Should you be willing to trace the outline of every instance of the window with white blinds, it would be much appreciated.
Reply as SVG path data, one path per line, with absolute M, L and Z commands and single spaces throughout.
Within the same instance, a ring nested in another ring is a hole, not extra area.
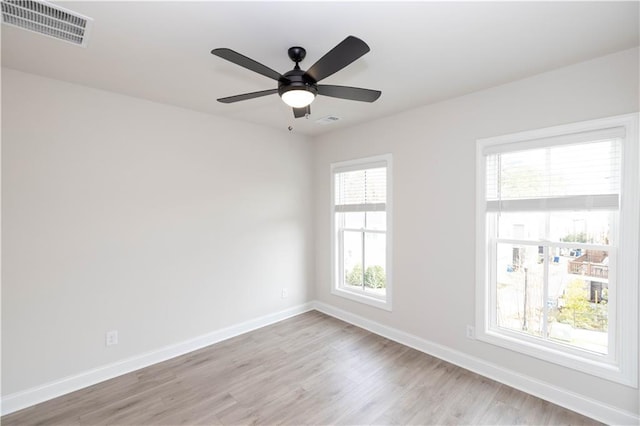
M 387 171 L 386 166 L 381 167 L 374 165 L 368 169 L 340 171 L 339 168 L 334 171 L 335 175 L 335 212 L 341 212 L 372 211 L 384 211 L 386 203 Z
M 621 178 L 621 135 L 625 135 L 622 128 L 610 129 L 610 138 L 573 144 L 565 144 L 503 152 L 490 153 L 486 157 L 486 189 L 487 211 L 530 211 L 591 209 L 618 209 Z M 599 137 L 606 136 L 600 132 Z
M 476 335 L 478 339 L 587 373 L 636 387 L 638 383 L 638 259 L 640 248 L 640 190 L 638 132 L 638 113 L 478 140 L 477 148 L 477 183 L 476 260 L 477 274 Z
M 391 309 L 391 269 L 390 240 L 390 197 L 391 155 L 384 155 L 332 164 L 331 168 L 332 184 L 332 192 L 333 280 L 332 293 L 347 298 L 389 310 Z

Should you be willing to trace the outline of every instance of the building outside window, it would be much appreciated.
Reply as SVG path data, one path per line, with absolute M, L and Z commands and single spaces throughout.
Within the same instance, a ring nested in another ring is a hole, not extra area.
M 391 258 L 390 254 L 391 194 L 391 155 L 385 155 L 331 164 L 332 187 L 333 283 L 332 292 L 337 295 L 386 309 L 391 310 Z
M 637 115 L 629 115 L 486 139 L 478 141 L 477 266 L 477 334 L 479 339 L 622 383 L 637 386 L 638 322 L 638 176 Z

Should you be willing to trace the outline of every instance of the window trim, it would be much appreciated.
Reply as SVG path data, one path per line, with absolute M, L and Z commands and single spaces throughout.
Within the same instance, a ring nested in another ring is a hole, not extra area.
M 638 389 L 638 267 L 637 262 L 640 243 L 640 227 L 637 219 L 640 215 L 640 179 L 638 171 L 640 164 L 640 152 L 638 148 L 638 113 L 623 115 L 556 126 L 477 140 L 476 153 L 476 339 L 556 364 Z M 492 245 L 487 222 L 486 179 L 486 155 L 502 148 L 534 146 L 538 140 L 542 146 L 565 139 L 578 140 L 584 135 L 594 134 L 613 127 L 624 127 L 625 135 L 622 139 L 621 207 L 619 213 L 619 227 L 625 232 L 618 232 L 618 244 L 612 248 L 618 256 L 616 299 L 614 303 L 615 314 L 611 325 L 616 347 L 610 349 L 615 358 L 588 356 L 572 348 L 563 349 L 561 345 L 546 345 L 505 330 L 491 329 L 491 321 L 490 298 L 494 289 L 490 282 L 491 266 L 489 262 Z
M 392 311 L 393 282 L 392 277 L 392 205 L 393 195 L 392 174 L 392 154 L 383 154 L 368 157 L 332 163 L 330 165 L 330 189 L 331 251 L 330 265 L 331 275 L 331 294 L 389 311 Z M 378 297 L 362 292 L 341 287 L 339 278 L 340 270 L 340 263 L 338 258 L 340 251 L 338 246 L 339 238 L 339 230 L 336 225 L 335 215 L 336 211 L 335 198 L 335 173 L 385 166 L 386 168 L 386 193 L 387 197 L 385 210 L 386 218 L 386 297 Z

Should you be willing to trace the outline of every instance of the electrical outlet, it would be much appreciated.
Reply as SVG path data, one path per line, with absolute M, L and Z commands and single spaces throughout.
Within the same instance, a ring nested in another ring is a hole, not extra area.
M 466 327 L 466 337 L 470 339 L 475 339 L 475 330 L 474 326 L 468 325 Z
M 288 297 L 288 289 L 286 288 L 282 288 L 281 295 L 281 296 L 283 299 Z
M 109 346 L 118 344 L 118 331 L 116 330 L 111 330 L 106 333 L 106 339 L 105 337 L 106 346 Z

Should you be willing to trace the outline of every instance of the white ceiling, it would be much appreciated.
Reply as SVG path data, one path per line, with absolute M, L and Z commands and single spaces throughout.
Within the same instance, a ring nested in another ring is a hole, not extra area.
M 235 119 L 283 129 L 291 124 L 298 133 L 314 135 L 404 111 L 416 107 L 500 84 L 639 45 L 639 2 L 218 2 L 124 2 L 70 1 L 57 4 L 95 19 L 87 49 L 81 48 L 2 24 L 2 66 L 75 83 Z M 306 47 L 307 57 L 300 67 L 306 69 L 348 35 L 355 35 L 369 44 L 371 52 L 321 83 L 380 89 L 383 95 L 373 104 L 342 100 L 320 96 L 313 102 L 311 118 L 294 120 L 291 110 L 275 95 L 233 104 L 218 104 L 216 98 L 277 87 L 276 82 L 211 55 L 212 48 L 229 47 L 284 74 L 294 66 L 287 56 L 287 48 L 296 45 Z M 314 121 L 328 115 L 340 117 L 340 122 L 323 126 Z

